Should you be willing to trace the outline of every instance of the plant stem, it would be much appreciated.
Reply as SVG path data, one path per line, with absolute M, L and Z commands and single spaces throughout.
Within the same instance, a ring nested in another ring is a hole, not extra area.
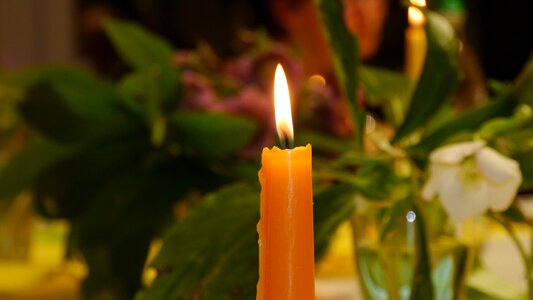
M 526 273 L 526 278 L 528 286 L 528 291 L 529 299 L 533 299 L 533 287 L 532 268 L 529 257 L 522 244 L 519 240 L 510 223 L 505 217 L 498 214 L 490 213 L 489 212 L 489 216 L 498 223 L 506 230 L 517 249 L 523 261 Z

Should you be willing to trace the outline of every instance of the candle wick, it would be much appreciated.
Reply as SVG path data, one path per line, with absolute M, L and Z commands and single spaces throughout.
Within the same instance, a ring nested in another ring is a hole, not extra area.
M 284 135 L 280 137 L 280 147 L 284 149 L 286 148 L 290 149 L 294 148 L 294 141 L 295 140 L 291 139 L 285 135 Z

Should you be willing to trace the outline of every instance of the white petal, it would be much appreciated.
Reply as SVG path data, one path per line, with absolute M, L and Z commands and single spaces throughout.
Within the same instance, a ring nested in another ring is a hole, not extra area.
M 436 163 L 432 163 L 430 169 L 430 175 L 424 186 L 422 190 L 422 194 L 421 195 L 423 199 L 428 200 L 432 200 L 436 195 L 438 191 L 438 187 L 443 184 L 443 181 L 447 181 L 448 177 L 442 175 L 446 173 L 442 171 L 445 169 L 452 168 L 457 168 L 457 166 L 453 166 L 442 164 Z
M 511 179 L 515 179 L 519 178 L 519 181 L 521 181 L 521 174 L 520 169 L 518 163 L 514 160 L 504 156 L 497 152 L 491 148 L 487 147 L 483 147 L 481 150 L 476 153 L 475 158 L 476 162 L 478 166 L 481 171 L 488 179 L 497 183 L 502 183 Z
M 437 192 L 435 184 L 435 180 L 433 179 L 431 175 L 424 185 L 422 190 L 421 197 L 426 200 L 432 200 L 435 196 Z
M 476 186 L 468 185 L 464 185 L 460 180 L 450 180 L 450 183 L 442 188 L 439 194 L 441 198 L 444 208 L 453 219 L 462 220 L 478 215 L 486 211 L 488 207 L 488 202 L 487 200 L 490 195 L 490 190 L 489 186 L 486 182 L 480 181 Z
M 488 202 L 490 208 L 495 211 L 503 211 L 507 209 L 512 203 L 516 196 L 522 180 L 522 176 L 518 177 L 513 177 L 505 182 L 498 184 L 487 182 L 491 187 L 491 191 L 489 195 Z
M 435 162 L 447 164 L 457 164 L 461 162 L 465 158 L 473 154 L 484 146 L 486 142 L 479 140 L 475 140 L 477 141 L 472 141 L 453 144 L 442 147 L 432 152 L 430 156 L 431 162 Z
M 488 184 L 484 181 L 480 180 L 474 184 L 471 183 L 466 185 L 461 181 L 459 176 L 460 168 L 449 169 L 448 171 L 443 171 L 448 178 L 439 188 L 438 193 L 445 209 L 452 218 L 458 220 L 462 220 L 483 213 L 488 207 L 487 197 L 490 192 Z

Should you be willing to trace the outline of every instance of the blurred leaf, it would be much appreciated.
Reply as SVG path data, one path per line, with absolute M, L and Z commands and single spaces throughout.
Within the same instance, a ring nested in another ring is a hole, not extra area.
M 410 87 L 414 82 L 403 74 L 398 72 L 366 66 L 360 66 L 359 73 L 360 79 L 364 86 L 368 102 L 372 106 L 382 106 L 390 124 L 396 127 L 403 122 L 408 105 Z
M 140 69 L 125 77 L 121 81 L 118 86 L 118 91 L 128 106 L 140 116 L 142 116 L 150 129 L 151 127 L 151 137 L 152 143 L 156 146 L 160 146 L 164 141 L 166 133 L 166 119 L 164 115 L 165 108 L 162 102 L 164 99 L 161 82 L 161 73 L 155 70 L 152 66 L 144 69 Z
M 9 200 L 24 189 L 29 189 L 35 182 L 40 173 L 46 168 L 61 158 L 70 154 L 75 149 L 41 139 L 33 139 L 26 147 L 12 157 L 7 164 L 0 169 L 0 200 Z
M 124 60 L 133 68 L 139 70 L 144 70 L 145 75 L 148 74 L 150 78 L 155 78 L 159 86 L 161 92 L 159 97 L 161 97 L 160 102 L 164 104 L 168 104 L 179 99 L 178 94 L 180 82 L 178 74 L 171 65 L 171 60 L 174 53 L 173 47 L 164 39 L 149 32 L 134 23 L 120 20 L 112 19 L 105 22 L 105 30 L 111 41 Z M 131 84 L 128 84 L 122 89 L 137 88 Z M 147 84 L 136 80 L 143 87 Z M 139 77 L 129 78 L 130 82 Z
M 427 51 L 423 69 L 410 103 L 409 109 L 403 123 L 398 130 L 392 142 L 397 143 L 423 125 L 436 113 L 441 106 L 448 98 L 457 84 L 459 77 L 459 72 L 456 63 L 456 58 L 458 50 L 458 43 L 455 37 L 453 28 L 444 18 L 434 13 L 428 12 L 427 17 L 426 33 L 427 39 Z
M 483 124 L 483 125 L 478 131 L 479 135 L 485 140 L 490 140 L 496 137 L 503 136 L 511 135 L 525 128 L 526 130 L 533 127 L 533 117 L 531 113 L 531 108 L 525 109 L 530 112 L 524 113 L 517 112 L 512 116 L 507 118 L 499 117 L 491 119 Z
M 159 271 L 159 275 L 151 288 L 140 293 L 136 299 L 170 299 L 187 298 L 195 294 L 201 298 L 209 299 L 207 295 L 215 296 L 216 299 L 229 299 L 238 298 L 231 295 L 236 293 L 243 299 L 250 299 L 255 297 L 255 287 L 258 276 L 258 253 L 256 225 L 259 219 L 259 192 L 257 188 L 245 185 L 233 185 L 207 197 L 201 206 L 193 210 L 182 220 L 172 227 L 165 239 L 163 247 L 153 265 Z M 239 263 L 234 264 L 233 259 L 239 259 Z M 245 256 L 250 260 L 244 261 Z M 215 292 L 212 288 L 220 289 Z M 218 283 L 225 280 L 225 284 Z
M 143 68 L 148 67 L 154 64 L 165 65 L 170 65 L 173 52 L 173 47 L 166 41 L 162 38 L 150 33 L 137 24 L 126 21 L 114 19 L 110 19 L 105 22 L 104 29 L 119 53 L 133 68 Z
M 116 299 L 132 299 L 135 292 L 141 288 L 141 277 L 150 243 L 163 224 L 171 220 L 173 203 L 183 196 L 186 190 L 185 186 L 174 182 L 181 180 L 176 174 L 175 165 L 170 168 L 147 168 L 143 166 L 134 166 L 115 175 L 94 193 L 87 208 L 82 215 L 74 220 L 73 234 L 76 246 L 81 250 L 90 269 L 89 275 L 83 282 L 83 293 L 85 297 L 93 299 L 104 293 L 114 295 Z
M 533 60 L 530 59 L 526 65 L 523 68 L 521 72 L 515 81 L 514 88 L 516 96 L 520 101 L 529 105 L 533 107 Z
M 342 153 L 346 151 L 352 150 L 356 148 L 354 141 L 340 138 L 332 135 L 313 131 L 305 130 L 301 130 L 295 137 L 295 144 L 298 145 L 309 143 L 313 145 L 313 150 L 318 153 L 318 152 L 333 153 Z
M 361 165 L 358 169 L 356 173 L 349 182 L 354 185 L 361 194 L 370 199 L 384 199 L 388 197 L 393 186 L 398 181 L 393 170 L 391 161 L 368 161 Z
M 352 185 L 339 183 L 325 189 L 315 194 L 313 201 L 314 220 L 315 260 L 318 260 L 325 255 L 330 241 L 338 227 L 352 216 L 354 207 L 354 196 L 356 192 Z
M 411 146 L 408 150 L 413 156 L 422 157 L 427 157 L 427 154 L 440 145 L 445 142 L 453 136 L 465 132 L 474 131 L 486 121 L 499 116 L 507 116 L 511 115 L 516 104 L 509 92 L 497 96 L 498 98 L 481 107 L 472 110 L 464 114 L 457 118 L 451 120 L 422 139 L 418 144 Z
M 520 189 L 522 191 L 533 191 L 533 149 L 529 149 L 528 151 L 522 151 L 511 154 L 511 158 L 515 159 L 519 163 L 523 178 L 523 180 Z
M 247 145 L 253 138 L 258 128 L 257 123 L 248 118 L 218 113 L 194 113 L 179 113 L 172 116 L 169 120 L 170 124 L 176 127 L 178 132 L 178 137 L 186 151 L 192 154 L 206 158 L 220 158 L 225 157 L 233 153 Z
M 41 214 L 53 218 L 66 218 L 71 220 L 82 214 L 94 195 L 102 185 L 112 180 L 113 177 L 144 157 L 149 149 L 149 145 L 147 140 L 136 135 L 124 136 L 119 140 L 113 139 L 105 140 L 83 147 L 78 151 L 55 162 L 40 172 L 34 186 L 35 204 Z
M 40 73 L 41 78 L 28 88 L 23 101 L 19 105 L 19 110 L 28 123 L 35 129 L 51 139 L 64 142 L 78 142 L 84 140 L 126 132 L 136 128 L 134 119 L 119 101 L 112 85 L 98 79 L 80 71 L 52 68 Z
M 343 18 L 343 9 L 341 1 L 337 0 L 314 0 L 318 7 L 326 36 L 333 51 L 333 55 L 332 60 L 339 86 L 340 89 L 348 101 L 356 135 L 357 146 L 356 150 L 361 150 L 363 147 L 363 139 L 365 123 L 365 114 L 361 109 L 357 98 L 358 76 L 357 71 L 359 66 L 358 57 L 358 46 L 357 41 L 346 27 Z

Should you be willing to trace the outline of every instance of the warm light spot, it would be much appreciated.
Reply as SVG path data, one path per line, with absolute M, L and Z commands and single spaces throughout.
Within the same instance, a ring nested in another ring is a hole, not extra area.
M 318 74 L 314 74 L 316 75 L 312 75 L 309 79 L 309 82 L 314 85 L 324 86 L 326 85 L 326 81 L 324 77 Z
M 289 91 L 288 84 L 284 71 L 281 65 L 282 64 L 278 64 L 276 69 L 274 83 L 274 102 L 275 112 L 276 126 L 279 138 L 283 140 L 293 140 L 293 127 L 291 107 L 290 99 L 290 95 Z
M 365 129 L 366 133 L 370 133 L 374 131 L 376 128 L 376 121 L 372 116 L 368 115 L 366 115 L 366 122 Z
M 426 1 L 424 0 L 411 0 L 410 3 L 415 6 L 421 7 L 425 7 L 426 5 Z
M 425 17 L 423 13 L 419 8 L 412 6 L 411 5 L 408 9 L 408 20 L 410 25 L 416 26 L 420 26 L 424 25 L 425 21 Z

